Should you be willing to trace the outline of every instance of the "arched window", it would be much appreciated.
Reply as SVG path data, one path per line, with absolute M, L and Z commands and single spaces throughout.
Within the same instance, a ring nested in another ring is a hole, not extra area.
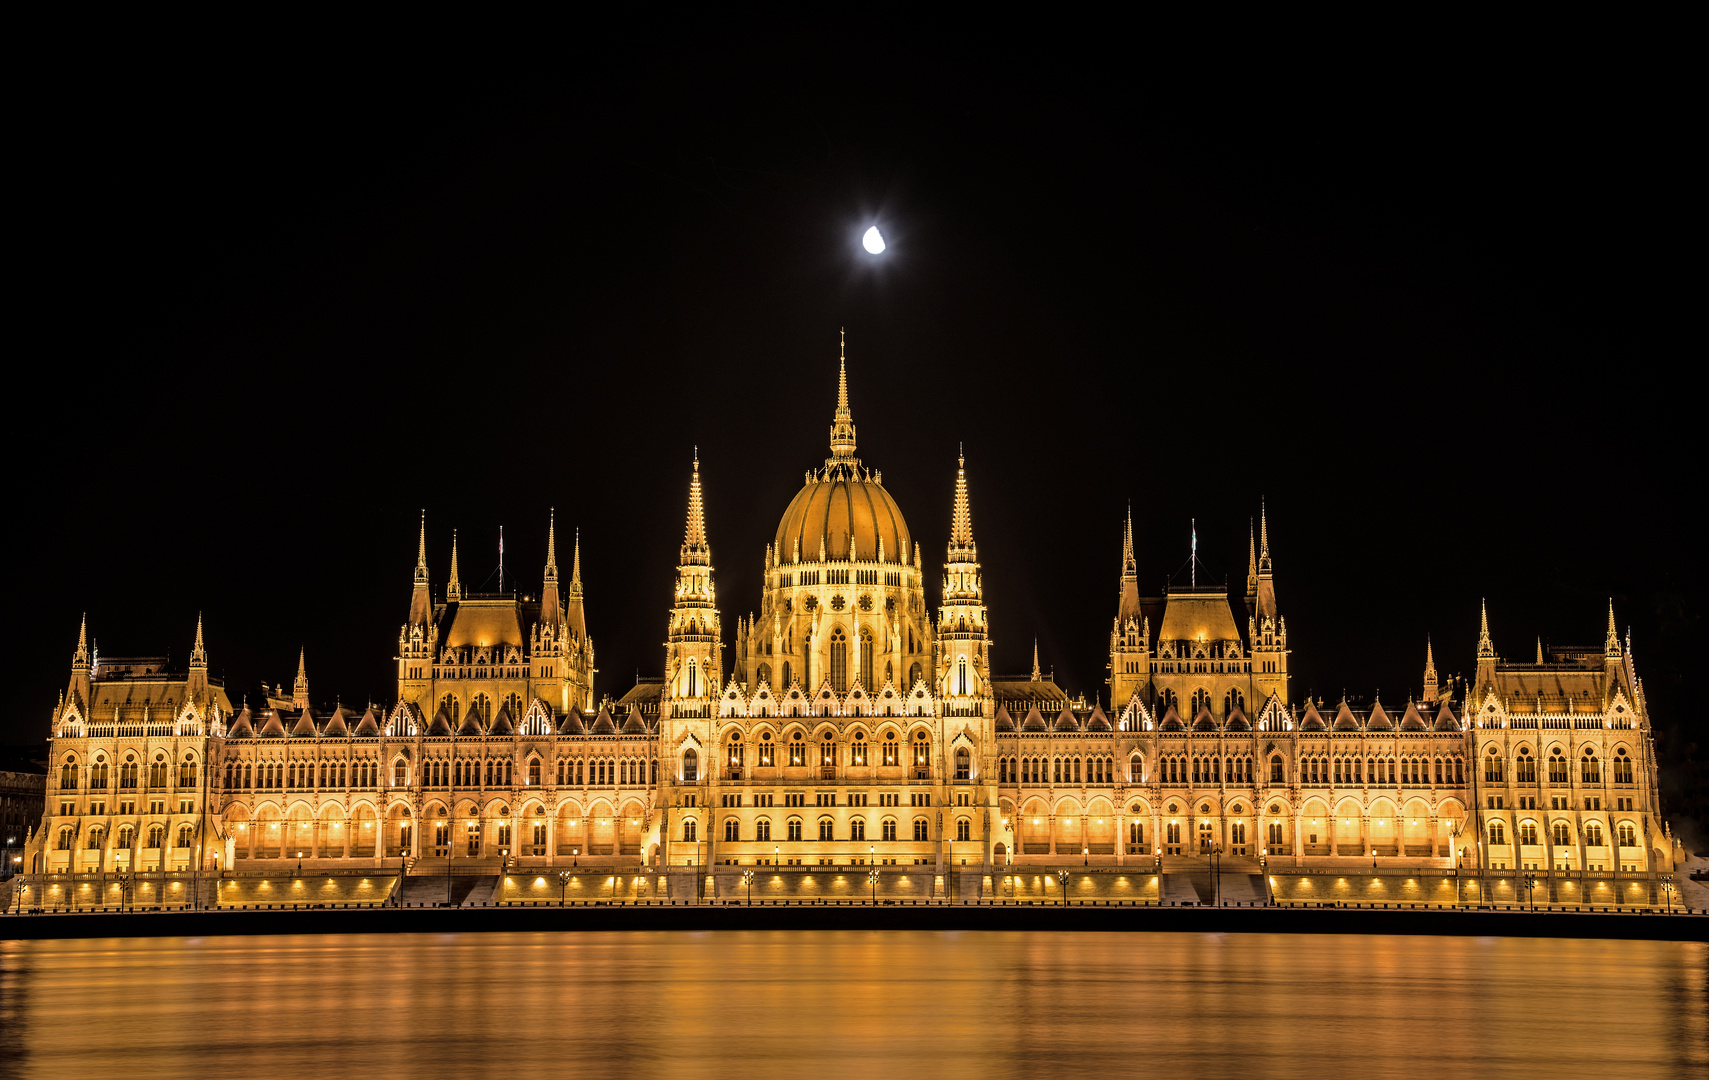
M 894 842 L 897 838 L 897 824 L 895 818 L 885 818 L 881 824 L 881 840 L 887 842 Z
M 1601 824 L 1593 821 L 1586 824 L 1585 828 L 1586 846 L 1597 847 L 1603 846 L 1603 834 Z
M 698 756 L 696 750 L 689 748 L 684 751 L 682 758 L 682 778 L 684 782 L 696 782 L 698 778 Z
M 916 769 L 924 769 L 930 766 L 930 754 L 928 736 L 924 731 L 918 731 L 914 736 L 913 764 Z
M 957 665 L 956 682 L 954 693 L 965 695 L 970 693 L 967 658 L 963 655 L 958 658 Z
M 852 737 L 850 762 L 852 766 L 861 767 L 867 765 L 867 745 L 864 733 L 857 731 Z
M 1503 759 L 1496 747 L 1492 746 L 1487 749 L 1485 761 L 1484 776 L 1484 783 L 1499 783 L 1503 781 L 1504 767 Z
M 971 840 L 971 824 L 968 818 L 959 818 L 956 824 L 956 840 L 959 842 L 966 842 Z
M 65 764 L 61 766 L 60 779 L 60 790 L 65 791 L 75 790 L 78 785 L 78 772 L 74 757 L 68 756 Z
M 761 842 L 769 842 L 771 839 L 771 824 L 769 819 L 761 818 L 756 823 L 755 840 Z
M 762 767 L 773 767 L 775 763 L 775 745 L 772 740 L 771 732 L 762 732 L 758 749 L 758 765 Z
M 821 817 L 818 822 L 818 837 L 820 841 L 827 842 L 834 840 L 833 830 L 834 826 L 833 819 L 826 817 Z
M 727 768 L 734 770 L 740 770 L 743 766 L 745 755 L 740 733 L 732 733 L 727 748 Z M 731 779 L 739 779 L 739 774 L 733 773 Z
M 697 661 L 694 657 L 688 660 L 686 679 L 686 697 L 692 697 L 698 696 L 697 669 Z
M 769 664 L 765 663 L 761 663 L 758 667 L 756 673 L 756 684 L 761 684 L 770 685 L 771 681 L 771 669 Z
M 899 765 L 899 747 L 895 731 L 887 731 L 885 735 L 886 740 L 883 746 L 883 755 L 882 764 L 886 766 L 894 766 Z
M 839 693 L 846 692 L 848 675 L 848 641 L 844 631 L 840 626 L 833 629 L 830 640 L 829 652 L 830 660 L 830 679 L 833 689 Z
M 1587 749 L 1583 753 L 1581 760 L 1581 772 L 1582 782 L 1588 784 L 1599 784 L 1601 780 L 1601 772 L 1599 759 L 1593 752 Z
M 833 769 L 836 763 L 835 744 L 831 736 L 827 733 L 822 739 L 820 746 L 820 766 L 822 770 Z
M 860 632 L 860 660 L 859 669 L 861 685 L 869 690 L 873 687 L 874 653 L 873 636 L 870 629 L 863 627 Z
M 799 730 L 792 734 L 789 746 L 789 765 L 798 767 L 805 766 L 805 745 L 803 735 Z
M 790 842 L 800 842 L 803 838 L 803 824 L 801 819 L 797 818 L 793 818 L 788 820 L 786 827 L 786 840 Z
M 400 759 L 394 763 L 394 768 L 393 787 L 401 787 L 405 786 L 407 778 L 407 767 L 405 762 Z
M 928 831 L 928 821 L 924 818 L 915 818 L 913 825 L 913 837 L 915 841 L 922 842 L 929 840 Z
M 128 850 L 132 848 L 133 844 L 133 828 L 129 824 L 120 826 L 118 832 L 117 847 L 122 850 Z
M 782 679 L 780 684 L 780 688 L 787 688 L 792 682 L 791 666 L 790 662 L 786 659 L 783 664 L 782 671 Z
M 1516 760 L 1516 782 L 1521 783 L 1535 783 L 1537 778 L 1536 773 L 1536 763 L 1528 748 L 1521 747 Z
M 693 842 L 697 841 L 697 824 L 694 818 L 684 820 L 682 837 L 684 842 Z
M 850 829 L 851 829 L 850 837 L 851 841 L 866 841 L 865 822 L 863 818 L 856 818 L 851 821 Z
M 530 786 L 539 786 L 541 783 L 541 764 L 538 758 L 531 758 L 528 763 L 527 778 L 527 784 Z
M 724 835 L 725 842 L 735 842 L 739 841 L 739 820 L 734 816 L 725 818 Z
M 1628 822 L 1622 822 L 1617 826 L 1618 846 L 1625 848 L 1637 847 L 1634 825 Z
M 1571 844 L 1571 829 L 1566 821 L 1555 821 L 1551 828 L 1553 843 L 1558 846 L 1567 846 Z
M 1519 826 L 1520 845 L 1536 845 L 1538 841 L 1537 827 L 1535 821 L 1524 821 Z
M 1503 845 L 1506 843 L 1505 836 L 1505 828 L 1504 823 L 1499 821 L 1492 821 L 1489 825 L 1489 843 L 1492 845 Z
M 160 849 L 164 847 L 165 827 L 157 824 L 150 827 L 146 846 L 150 849 Z
M 1568 764 L 1567 759 L 1559 749 L 1555 749 L 1551 754 L 1549 760 L 1549 782 L 1553 785 L 1565 785 L 1569 784 Z
M 1141 753 L 1135 752 L 1130 756 L 1129 765 L 1129 783 L 1144 783 L 1144 762 Z
M 180 849 L 187 849 L 191 847 L 191 842 L 193 834 L 192 826 L 184 824 L 179 826 L 176 838 L 177 842 L 175 846 Z
M 1625 748 L 1621 747 L 1617 749 L 1613 765 L 1614 782 L 1618 784 L 1632 784 L 1634 775 L 1632 761 Z
M 971 768 L 969 751 L 964 747 L 957 749 L 955 759 L 955 778 L 959 781 L 969 781 Z

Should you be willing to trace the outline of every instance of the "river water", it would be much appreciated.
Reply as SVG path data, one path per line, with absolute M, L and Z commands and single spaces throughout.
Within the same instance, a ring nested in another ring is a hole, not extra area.
M 833 1078 L 1065 1076 L 1270 1077 L 1636 1077 L 1709 1075 L 1709 947 L 1701 943 L 1545 939 L 1136 933 L 666 932 L 306 936 L 0 942 L 0 1074 L 51 1077 L 646 1077 Z

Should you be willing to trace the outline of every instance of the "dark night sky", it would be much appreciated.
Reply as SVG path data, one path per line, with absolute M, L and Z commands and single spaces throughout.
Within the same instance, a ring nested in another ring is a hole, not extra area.
M 15 355 L 17 507 L 4 738 L 38 739 L 63 685 L 81 611 L 106 654 L 185 653 L 201 609 L 213 666 L 235 693 L 290 676 L 303 643 L 316 698 L 390 699 L 396 631 L 406 612 L 419 509 L 426 507 L 435 591 L 443 587 L 452 527 L 461 529 L 464 582 L 486 578 L 504 524 L 507 571 L 537 589 L 549 506 L 566 532 L 579 526 L 603 695 L 658 667 L 693 446 L 699 444 L 726 631 L 757 604 L 762 549 L 805 470 L 822 460 L 834 400 L 837 327 L 846 326 L 861 457 L 883 471 L 931 565 L 942 561 L 958 441 L 964 443 L 1000 669 L 1025 670 L 1033 636 L 1066 689 L 1101 692 L 1124 506 L 1133 502 L 1143 583 L 1152 590 L 1183 563 L 1194 517 L 1205 564 L 1243 585 L 1247 520 L 1267 497 L 1280 603 L 1290 628 L 1297 695 L 1416 693 L 1427 632 L 1444 674 L 1471 669 L 1481 595 L 1502 653 L 1528 658 L 1536 642 L 1599 643 L 1608 596 L 1632 631 L 1659 725 L 1690 721 L 1679 685 L 1702 646 L 1701 456 L 1674 323 L 1690 277 L 1676 273 L 1688 150 L 1646 101 L 1671 92 L 1662 79 L 1453 64 L 1436 71 L 1177 81 L 1143 75 L 1139 58 L 1021 68 L 981 56 L 890 53 L 869 61 L 802 46 L 746 57 L 684 45 L 623 43 L 552 78 L 507 83 L 426 68 L 359 78 L 327 68 L 200 71 L 192 63 L 67 81 L 61 97 L 35 102 L 14 137 L 23 188 L 14 319 L 38 345 Z M 881 261 L 857 252 L 857 235 L 876 220 L 893 243 Z

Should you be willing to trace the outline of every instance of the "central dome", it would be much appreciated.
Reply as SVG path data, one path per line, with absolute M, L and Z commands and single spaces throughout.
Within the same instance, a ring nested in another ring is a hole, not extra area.
M 884 489 L 877 475 L 849 462 L 840 462 L 814 475 L 792 501 L 779 524 L 774 551 L 779 562 L 787 565 L 793 560 L 797 543 L 803 561 L 818 561 L 822 540 L 827 559 L 848 560 L 852 539 L 856 560 L 877 561 L 882 540 L 884 559 L 889 562 L 907 562 L 909 533 L 902 513 L 892 496 Z

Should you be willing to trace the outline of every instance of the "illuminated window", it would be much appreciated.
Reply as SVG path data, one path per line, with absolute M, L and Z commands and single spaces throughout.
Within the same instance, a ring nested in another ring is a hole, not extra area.
M 847 662 L 848 642 L 845 632 L 840 626 L 832 631 L 829 650 L 830 660 L 830 679 L 832 687 L 839 694 L 847 691 Z

